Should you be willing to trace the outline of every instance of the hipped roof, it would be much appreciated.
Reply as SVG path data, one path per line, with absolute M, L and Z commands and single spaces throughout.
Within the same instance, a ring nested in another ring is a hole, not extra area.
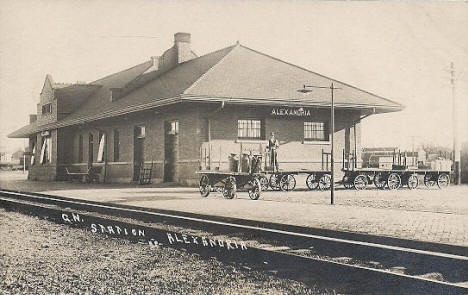
M 398 111 L 404 109 L 401 104 L 300 67 L 277 59 L 239 44 L 237 44 L 179 64 L 170 70 L 145 73 L 152 65 L 151 60 L 121 72 L 100 79 L 89 84 L 98 86 L 85 102 L 71 114 L 57 122 L 41 125 L 35 122 L 10 134 L 9 137 L 27 137 L 35 132 L 75 125 L 165 105 L 187 101 L 197 101 L 210 102 L 223 101 L 234 104 L 279 105 L 292 105 L 318 107 L 330 107 L 330 89 L 317 89 L 306 95 L 297 91 L 303 85 L 329 86 L 332 82 L 340 89 L 335 91 L 335 103 L 337 108 L 352 108 L 371 109 L 376 113 Z M 110 101 L 110 89 L 126 87 L 133 84 L 139 86 L 126 92 L 124 96 L 114 101 Z M 138 83 L 139 79 L 145 83 Z

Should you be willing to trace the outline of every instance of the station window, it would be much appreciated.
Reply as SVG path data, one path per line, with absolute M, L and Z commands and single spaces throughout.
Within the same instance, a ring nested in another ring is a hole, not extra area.
M 325 123 L 323 122 L 304 122 L 304 140 L 309 141 L 326 141 L 328 140 L 328 136 Z
M 42 114 L 47 114 L 52 112 L 52 107 L 51 103 L 47 104 L 46 104 L 42 106 Z
M 241 139 L 262 139 L 263 133 L 262 131 L 263 127 L 262 120 L 250 119 L 242 119 L 238 120 L 238 138 Z

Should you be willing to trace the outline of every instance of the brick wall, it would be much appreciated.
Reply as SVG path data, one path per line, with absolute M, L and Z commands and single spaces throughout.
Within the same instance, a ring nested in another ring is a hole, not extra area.
M 221 109 L 219 104 L 202 104 L 185 103 L 99 121 L 78 126 L 52 131 L 54 160 L 49 164 L 32 166 L 31 179 L 64 179 L 65 167 L 72 165 L 86 170 L 89 155 L 88 144 L 89 134 L 93 134 L 94 143 L 93 147 L 94 161 L 93 165 L 105 165 L 97 162 L 99 143 L 99 132 L 105 132 L 106 138 L 107 166 L 102 171 L 101 180 L 106 175 L 106 182 L 129 182 L 133 180 L 134 152 L 134 127 L 140 125 L 146 126 L 146 136 L 144 140 L 144 160 L 146 166 L 153 165 L 153 182 L 160 182 L 164 180 L 165 136 L 164 122 L 175 120 L 179 120 L 179 152 L 176 158 L 175 181 L 185 184 L 197 184 L 198 178 L 195 172 L 199 167 L 201 143 L 208 141 L 208 118 L 210 121 L 211 137 L 213 144 L 220 143 L 223 154 L 216 153 L 227 164 L 228 146 L 233 147 L 233 152 L 238 154 L 237 127 L 237 120 L 245 118 L 258 118 L 264 120 L 264 139 L 261 146 L 254 142 L 252 148 L 264 148 L 270 132 L 274 131 L 281 144 L 278 157 L 283 169 L 296 169 L 300 168 L 319 169 L 322 150 L 329 151 L 331 145 L 327 142 L 316 142 L 312 144 L 303 144 L 303 121 L 328 121 L 330 111 L 314 109 L 311 118 L 298 117 L 294 118 L 274 117 L 270 115 L 272 107 L 228 106 Z M 335 151 L 336 171 L 341 168 L 341 155 L 347 137 L 351 139 L 350 149 L 354 149 L 352 125 L 359 117 L 359 112 L 336 110 Z M 118 130 L 120 142 L 118 161 L 114 161 L 114 130 Z M 83 160 L 79 163 L 79 135 L 83 135 Z M 357 146 L 360 150 L 360 124 L 356 124 Z M 36 163 L 38 163 L 41 139 L 38 134 L 36 153 Z
M 99 121 L 74 128 L 70 128 L 61 134 L 67 139 L 62 142 L 63 146 L 60 158 L 60 166 L 72 165 L 86 169 L 89 154 L 88 143 L 89 134 L 93 134 L 94 143 L 93 147 L 94 161 L 93 165 L 105 165 L 96 162 L 99 145 L 99 131 L 107 133 L 107 171 L 102 173 L 106 173 L 106 182 L 131 182 L 133 178 L 134 146 L 134 126 L 145 125 L 146 133 L 144 141 L 144 160 L 147 167 L 153 165 L 153 182 L 162 182 L 164 175 L 164 122 L 170 120 L 179 120 L 179 149 L 178 162 L 176 166 L 175 181 L 187 184 L 197 183 L 197 177 L 194 172 L 198 169 L 198 160 L 199 150 L 197 134 L 201 134 L 198 125 L 198 108 L 193 104 L 184 105 L 161 108 L 157 112 L 153 110 L 132 115 L 123 116 Z M 114 130 L 118 130 L 120 142 L 119 151 L 119 160 L 114 162 Z M 80 133 L 83 137 L 83 161 L 78 164 L 79 139 Z M 59 169 L 63 174 L 65 169 Z
M 259 144 L 263 144 L 260 148 L 264 149 L 271 132 L 275 132 L 275 136 L 280 142 L 280 148 L 277 153 L 281 169 L 321 169 L 322 150 L 330 153 L 331 147 L 329 141 L 312 143 L 304 142 L 304 121 L 320 121 L 329 122 L 330 114 L 329 109 L 310 109 L 311 117 L 275 117 L 271 115 L 271 107 L 226 106 L 221 110 L 216 111 L 216 106 L 206 106 L 201 108 L 200 118 L 210 118 L 212 161 L 216 162 L 220 161 L 225 163 L 221 168 L 227 168 L 227 158 L 230 153 L 239 153 L 239 143 L 243 141 L 243 148 L 259 150 Z M 343 149 L 350 151 L 355 150 L 354 137 L 354 123 L 356 123 L 356 146 L 359 154 L 361 146 L 360 140 L 361 134 L 358 111 L 342 110 L 335 110 L 334 152 L 336 176 L 341 177 L 340 173 Z M 261 119 L 264 123 L 264 129 L 263 140 L 258 140 L 248 144 L 249 141 L 237 140 L 237 119 Z M 207 133 L 208 125 L 204 123 L 203 133 Z M 206 142 L 209 136 L 204 136 Z M 350 142 L 346 145 L 346 139 Z

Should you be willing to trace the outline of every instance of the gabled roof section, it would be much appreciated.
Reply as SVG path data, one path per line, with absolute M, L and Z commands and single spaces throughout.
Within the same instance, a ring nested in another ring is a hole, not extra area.
M 105 77 L 90 83 L 85 90 L 83 87 L 65 87 L 64 94 L 70 94 L 77 88 L 88 91 L 90 95 L 67 116 L 56 122 L 38 126 L 35 122 L 12 133 L 8 137 L 27 137 L 35 132 L 64 127 L 125 114 L 183 101 L 226 101 L 234 103 L 281 105 L 294 105 L 324 107 L 330 106 L 330 89 L 318 89 L 308 94 L 303 94 L 296 91 L 304 85 L 328 86 L 333 82 L 339 89 L 335 91 L 335 103 L 337 108 L 362 108 L 371 113 L 398 111 L 404 109 L 401 104 L 300 67 L 238 44 L 177 64 L 175 67 L 161 71 L 147 71 L 154 63 L 150 60 L 128 69 Z M 112 87 L 124 89 L 122 97 L 114 101 L 109 100 Z
M 47 74 L 45 79 L 44 82 L 43 86 L 41 90 L 41 94 L 44 90 L 45 89 L 59 89 L 68 87 L 75 84 L 69 83 L 57 83 L 53 81 L 52 75 L 48 74 Z
M 63 119 L 69 121 L 81 118 L 85 118 L 92 120 L 95 116 L 104 113 L 108 113 L 110 117 L 114 113 L 119 113 L 123 110 L 141 105 L 145 105 L 162 99 L 178 97 L 186 89 L 191 85 L 222 58 L 231 51 L 233 47 L 228 47 L 221 50 L 184 62 L 160 75 L 155 73 L 153 79 L 140 87 L 135 89 L 126 95 L 115 101 L 109 101 L 107 85 L 91 96 L 83 106 L 67 117 Z M 116 83 L 111 86 L 116 86 Z
M 196 81 L 206 72 L 232 51 L 235 46 L 231 46 L 187 61 L 179 64 L 174 68 L 162 73 L 154 72 L 142 75 L 152 65 L 151 61 L 146 62 L 124 71 L 102 78 L 91 83 L 92 85 L 101 86 L 86 101 L 82 106 L 69 115 L 58 122 L 39 126 L 36 122 L 22 128 L 8 135 L 15 138 L 27 137 L 31 134 L 40 131 L 64 127 L 86 122 L 120 115 L 162 105 L 173 103 L 180 102 L 180 95 Z M 110 88 L 119 88 L 124 87 L 133 81 L 137 81 L 144 78 L 146 83 L 130 92 L 116 101 L 110 101 L 108 96 Z
M 43 86 L 41 90 L 41 93 L 45 92 L 44 91 L 44 89 L 53 89 L 54 83 L 52 76 L 49 74 L 47 74 L 43 84 Z
M 314 89 L 311 93 L 305 94 L 297 92 L 304 85 L 330 86 L 332 82 L 340 89 L 335 90 L 335 102 L 337 107 L 369 107 L 376 108 L 378 112 L 403 110 L 403 105 L 360 89 L 350 85 L 330 78 L 251 49 L 239 44 L 230 54 L 217 64 L 192 86 L 183 93 L 189 97 L 224 98 L 235 100 L 240 100 L 270 103 L 278 102 L 286 104 L 290 102 L 308 105 L 330 106 L 330 89 Z

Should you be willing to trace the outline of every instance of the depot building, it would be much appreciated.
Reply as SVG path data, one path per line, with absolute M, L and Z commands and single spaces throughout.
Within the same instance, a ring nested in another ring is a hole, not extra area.
M 224 170 L 228 168 L 228 157 L 233 154 L 251 153 L 264 154 L 270 133 L 274 132 L 280 143 L 278 158 L 280 169 L 319 169 L 323 162 L 323 152 L 330 152 L 330 120 L 331 92 L 329 88 L 318 88 L 306 93 L 298 91 L 305 85 L 328 86 L 334 84 L 335 118 L 335 159 L 341 159 L 342 153 L 360 152 L 361 123 L 364 118 L 376 114 L 403 110 L 402 105 L 345 83 L 327 77 L 249 48 L 238 43 L 200 57 L 190 49 L 191 37 L 189 33 L 175 33 L 173 46 L 163 53 L 133 67 L 89 83 L 66 84 L 54 82 L 50 75 L 46 76 L 35 115 L 30 115 L 30 124 L 10 134 L 10 138 L 29 138 L 30 168 L 28 178 L 32 180 L 61 180 L 67 177 L 66 167 L 85 171 L 91 167 L 100 167 L 100 181 L 105 182 L 130 182 L 138 180 L 142 166 L 152 169 L 152 182 L 177 182 L 191 185 L 198 181 L 196 171 L 200 169 Z

